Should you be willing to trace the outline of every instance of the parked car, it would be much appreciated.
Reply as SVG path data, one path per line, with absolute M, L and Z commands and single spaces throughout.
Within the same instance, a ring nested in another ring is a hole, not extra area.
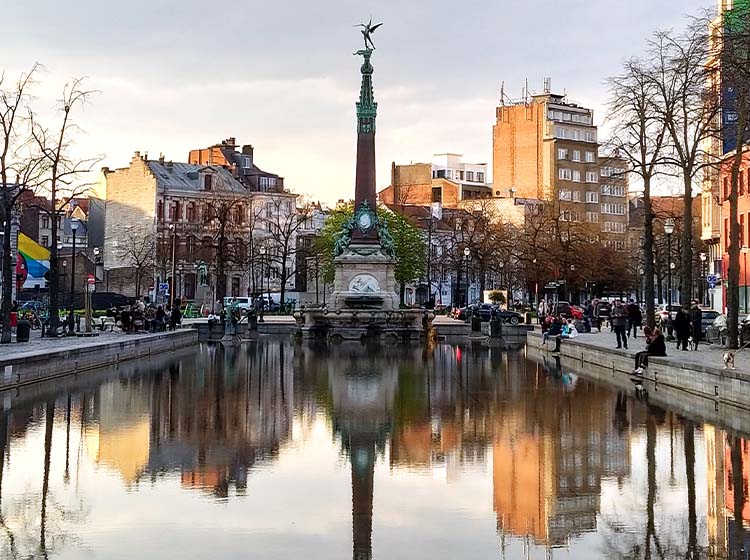
M 554 309 L 554 313 L 553 314 L 557 316 L 562 315 L 569 317 L 571 316 L 571 304 L 566 301 L 558 301 Z
M 498 311 L 501 322 L 513 325 L 519 324 L 523 322 L 523 316 L 518 312 L 503 309 L 491 304 L 475 304 L 470 306 L 467 308 L 461 308 L 458 310 L 456 318 L 460 320 L 468 320 L 467 309 L 472 313 L 476 313 L 479 315 L 481 322 L 489 322 L 490 321 L 493 309 Z
M 676 316 L 676 312 L 682 307 L 679 305 L 673 305 L 663 304 L 658 306 L 656 310 L 656 317 L 657 323 L 662 324 L 666 324 L 671 314 L 671 320 L 674 320 Z M 670 307 L 668 312 L 667 307 Z
M 233 306 L 244 311 L 249 309 L 253 307 L 254 303 L 252 298 L 248 297 L 223 297 L 223 304 L 224 308 L 232 307 Z
M 701 339 L 706 339 L 707 330 L 714 322 L 720 315 L 717 311 L 702 309 Z
M 584 311 L 581 307 L 574 305 L 570 307 L 570 315 L 574 320 L 578 321 L 582 321 L 584 316 Z

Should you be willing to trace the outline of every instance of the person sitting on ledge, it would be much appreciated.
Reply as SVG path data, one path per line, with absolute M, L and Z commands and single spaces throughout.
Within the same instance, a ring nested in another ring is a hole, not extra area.
M 642 330 L 647 342 L 645 351 L 636 352 L 635 361 L 635 368 L 633 373 L 640 375 L 644 374 L 644 369 L 648 364 L 648 356 L 667 356 L 665 339 L 662 333 L 658 328 L 653 330 L 647 326 Z
M 572 319 L 569 319 L 566 325 L 564 325 L 562 333 L 554 339 L 556 343 L 554 351 L 552 352 L 560 352 L 560 346 L 562 339 L 571 339 L 576 338 L 579 334 L 574 324 Z
M 547 342 L 548 338 L 555 337 L 561 334 L 563 330 L 563 322 L 557 317 L 555 317 L 552 322 L 547 329 L 543 334 L 543 346 Z

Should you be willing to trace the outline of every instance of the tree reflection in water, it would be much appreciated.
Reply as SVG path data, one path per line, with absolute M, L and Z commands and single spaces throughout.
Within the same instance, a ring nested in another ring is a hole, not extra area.
M 390 533 L 373 528 L 373 517 L 395 506 L 376 499 L 391 475 L 434 478 L 438 472 L 447 486 L 463 478 L 487 476 L 483 495 L 475 498 L 497 526 L 497 545 L 504 557 L 552 555 L 556 548 L 588 547 L 588 536 L 598 533 L 605 550 L 588 553 L 608 558 L 744 558 L 747 521 L 748 446 L 745 440 L 629 397 L 563 369 L 559 361 L 539 364 L 521 354 L 479 347 L 439 344 L 429 348 L 374 347 L 355 344 L 309 347 L 271 338 L 236 346 L 202 346 L 196 355 L 129 366 L 97 377 L 54 384 L 42 399 L 16 400 L 12 409 L 0 414 L 0 533 L 4 557 L 54 557 L 63 549 L 94 546 L 85 530 L 88 478 L 105 472 L 108 484 L 122 484 L 122 503 L 147 488 L 158 499 L 162 487 L 207 497 L 200 510 L 210 516 L 211 504 L 258 500 L 259 496 L 245 496 L 252 477 L 261 472 L 270 481 L 283 453 L 292 454 L 323 418 L 334 445 L 346 463 L 351 494 L 351 553 L 356 560 L 373 558 L 373 541 L 388 550 Z M 12 449 L 37 458 L 37 477 L 7 462 Z M 327 488 L 311 496 L 325 504 Z M 680 511 L 670 511 L 667 505 L 680 502 Z M 445 502 L 445 511 L 462 514 Z M 14 485 L 4 484 L 10 472 Z M 300 489 L 282 488 L 288 494 Z

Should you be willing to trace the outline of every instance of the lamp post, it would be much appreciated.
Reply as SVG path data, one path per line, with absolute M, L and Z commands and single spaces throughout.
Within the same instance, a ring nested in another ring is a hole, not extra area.
M 467 247 L 465 247 L 463 253 L 465 258 L 466 264 L 466 308 L 469 304 L 469 288 L 470 284 L 469 271 L 469 263 L 470 249 Z
M 538 311 L 539 307 L 539 277 L 537 265 L 537 259 L 535 258 L 531 261 L 534 266 L 535 278 L 535 307 Z M 539 318 L 540 325 L 541 323 L 541 315 Z
M 68 326 L 70 335 L 74 333 L 74 304 L 75 282 L 76 254 L 76 236 L 80 221 L 76 218 L 72 218 L 70 221 L 70 226 L 72 234 L 72 255 L 71 272 L 70 295 L 70 306 L 68 318 Z
M 500 275 L 500 288 L 502 289 L 505 284 L 504 271 L 504 266 L 505 266 L 503 261 L 500 261 L 499 265 Z M 509 290 L 506 290 L 506 307 L 508 304 L 508 295 L 507 295 Z
M 180 301 L 184 296 L 184 266 L 182 263 L 178 265 L 178 270 L 179 274 L 178 276 L 179 280 L 178 282 Z
M 707 297 L 708 292 L 707 277 L 707 272 L 706 267 L 708 256 L 706 252 L 701 252 L 699 256 L 700 256 L 701 265 L 702 291 L 702 300 L 704 305 L 707 305 L 708 298 Z
M 174 300 L 176 288 L 176 240 L 175 225 L 171 223 L 168 227 L 171 234 L 172 249 L 171 276 L 172 280 L 170 288 L 170 308 L 174 307 Z
M 672 321 L 671 316 L 672 294 L 672 274 L 673 262 L 672 264 L 671 238 L 675 228 L 674 220 L 670 218 L 665 221 L 664 230 L 667 236 L 668 252 L 668 256 L 667 260 L 668 264 L 668 296 L 667 300 L 669 321 L 670 327 Z
M 263 295 L 263 280 L 265 272 L 265 260 L 266 250 L 265 246 L 260 248 L 261 262 L 261 276 L 260 283 L 261 305 L 259 317 L 259 322 L 264 322 L 264 317 L 265 301 Z

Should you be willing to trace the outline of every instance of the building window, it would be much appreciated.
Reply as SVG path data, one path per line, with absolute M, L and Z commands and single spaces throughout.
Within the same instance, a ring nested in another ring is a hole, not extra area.
M 585 141 L 588 142 L 596 142 L 596 138 L 594 132 L 588 131 L 585 134 Z
M 577 170 L 573 170 L 572 173 L 572 180 L 575 182 L 580 182 L 581 180 L 581 175 L 580 171 Z
M 50 218 L 47 216 L 43 216 L 41 219 L 42 224 L 42 228 L 49 229 L 50 227 Z
M 586 221 L 590 223 L 598 223 L 599 221 L 599 214 L 595 212 L 586 212 Z
M 159 200 L 157 204 L 157 220 L 160 222 L 164 220 L 164 216 L 163 201 Z
M 194 202 L 190 202 L 187 206 L 186 211 L 186 220 L 191 223 L 195 222 L 196 216 L 196 207 Z
M 567 160 L 568 156 L 568 150 L 564 148 L 558 148 L 558 160 Z
M 621 234 L 625 233 L 626 229 L 626 224 L 622 222 L 604 222 L 602 231 L 608 233 L 617 233 Z
M 606 196 L 610 196 L 625 197 L 625 187 L 622 185 L 602 185 L 601 189 L 602 195 Z
M 212 175 L 204 175 L 204 179 L 203 184 L 204 191 L 211 191 L 212 189 Z
M 244 156 L 242 158 L 242 165 L 243 169 L 250 169 L 251 165 L 251 162 L 250 157 Z
M 573 191 L 573 199 L 572 197 L 573 202 L 580 202 L 581 200 L 581 192 L 579 191 Z
M 595 163 L 595 156 L 594 152 L 588 151 L 585 154 L 585 161 L 588 163 Z
M 469 181 L 474 181 L 474 172 L 472 171 L 466 171 L 466 180 Z
M 741 213 L 739 222 L 740 230 L 740 247 L 745 247 L 745 215 Z
M 41 245 L 45 247 L 49 247 L 49 237 L 47 236 L 42 236 L 41 239 Z
M 244 224 L 244 209 L 242 205 L 239 205 L 234 208 L 234 223 L 238 225 Z
M 598 203 L 599 200 L 599 196 L 597 192 L 592 192 L 588 191 L 587 193 L 586 191 L 586 203 Z
M 598 181 L 598 174 L 595 172 L 586 172 L 586 182 L 589 183 L 597 183 Z
M 484 182 L 485 178 L 485 174 L 482 172 L 477 172 L 477 182 Z
M 626 215 L 625 208 L 625 204 L 607 203 L 603 203 L 601 206 L 601 213 L 611 215 Z
M 432 187 L 432 200 L 430 200 L 434 203 L 442 203 L 442 187 Z
M 580 162 L 581 160 L 581 154 L 580 150 L 573 150 L 572 155 L 572 161 L 576 162 Z
M 745 189 L 744 174 L 740 172 L 738 176 L 739 180 L 739 196 L 743 196 L 744 194 Z
M 556 127 L 555 128 L 555 136 L 558 138 L 562 138 L 562 139 L 566 138 L 566 129 L 563 127 L 558 126 Z
M 563 168 L 559 168 L 558 175 L 559 179 L 564 180 L 571 180 L 572 176 L 572 173 L 570 169 Z

